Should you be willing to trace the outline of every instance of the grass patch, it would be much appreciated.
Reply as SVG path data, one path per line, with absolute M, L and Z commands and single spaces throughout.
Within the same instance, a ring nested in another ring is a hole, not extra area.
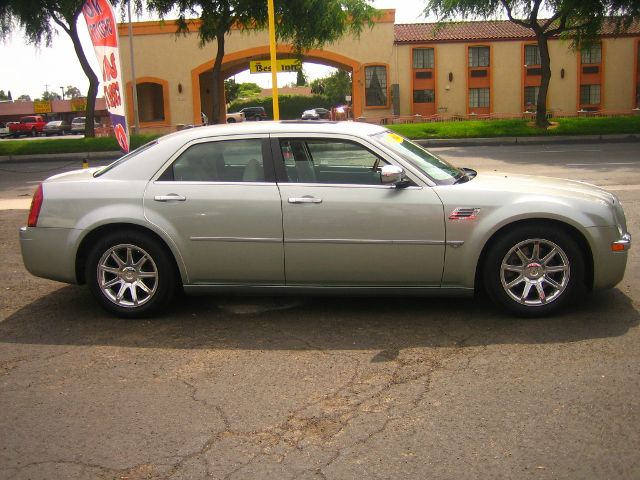
M 49 139 L 0 141 L 0 156 L 11 155 L 63 154 L 72 153 L 115 151 L 121 150 L 114 137 L 100 137 L 98 138 L 73 138 Z M 161 135 L 132 135 L 130 141 L 131 145 L 131 149 L 134 149 L 160 136 Z
M 509 137 L 539 136 L 580 135 L 631 134 L 640 134 L 640 116 L 629 116 L 627 117 L 559 118 L 551 120 L 558 125 L 549 129 L 539 129 L 532 125 L 530 120 L 471 120 L 451 122 L 438 122 L 414 124 L 406 124 L 388 125 L 390 129 L 411 139 L 427 139 Z

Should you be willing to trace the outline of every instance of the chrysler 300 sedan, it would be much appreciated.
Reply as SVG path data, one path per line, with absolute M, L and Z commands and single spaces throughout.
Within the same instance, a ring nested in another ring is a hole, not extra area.
M 293 121 L 251 123 L 194 128 L 162 137 L 104 167 L 69 172 L 46 179 L 36 190 L 26 226 L 19 231 L 25 267 L 34 275 L 70 283 L 85 283 L 102 306 L 117 315 L 129 317 L 149 315 L 165 305 L 179 288 L 188 293 L 242 293 L 452 294 L 471 294 L 482 287 L 494 302 L 520 316 L 548 315 L 567 305 L 585 290 L 613 287 L 623 278 L 631 240 L 619 199 L 607 191 L 582 182 L 530 176 L 488 173 L 455 167 L 412 142 L 384 128 L 367 124 Z

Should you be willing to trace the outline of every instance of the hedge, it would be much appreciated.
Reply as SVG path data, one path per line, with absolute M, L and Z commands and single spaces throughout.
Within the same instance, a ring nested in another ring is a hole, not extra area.
M 299 119 L 304 111 L 319 107 L 330 109 L 331 105 L 327 97 L 320 95 L 307 96 L 293 95 L 283 95 L 279 97 L 280 120 L 288 120 Z M 229 105 L 228 112 L 236 112 L 246 107 L 263 106 L 269 118 L 273 118 L 272 97 L 261 97 L 248 100 L 236 100 Z

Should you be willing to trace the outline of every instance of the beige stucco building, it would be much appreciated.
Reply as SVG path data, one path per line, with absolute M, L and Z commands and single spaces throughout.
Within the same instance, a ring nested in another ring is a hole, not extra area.
M 353 74 L 352 104 L 354 116 L 374 119 L 413 115 L 464 116 L 473 115 L 514 116 L 533 108 L 540 79 L 539 55 L 532 32 L 507 21 L 460 22 L 437 28 L 435 24 L 395 24 L 395 10 L 383 10 L 371 29 L 365 29 L 358 38 L 348 36 L 319 50 L 305 52 L 304 60 L 345 69 Z M 192 21 L 188 35 L 176 35 L 176 24 L 169 21 L 134 23 L 133 27 L 135 58 L 141 128 L 172 129 L 177 124 L 200 123 L 200 111 L 209 111 L 211 104 L 211 72 L 216 51 L 215 42 L 200 48 L 197 32 L 199 21 Z M 598 42 L 583 52 L 572 51 L 567 42 L 559 39 L 550 40 L 552 78 L 548 98 L 548 108 L 557 114 L 574 114 L 578 111 L 601 111 L 615 113 L 631 113 L 640 103 L 640 70 L 639 61 L 640 23 L 635 23 L 627 33 L 614 38 L 612 26 L 606 25 Z M 247 69 L 250 61 L 268 59 L 268 32 L 234 30 L 227 37 L 223 68 L 226 78 Z M 131 76 L 128 28 L 124 25 L 120 27 L 121 57 L 124 78 L 127 83 L 128 105 L 131 105 Z M 278 45 L 278 58 L 293 57 L 292 48 L 287 45 Z

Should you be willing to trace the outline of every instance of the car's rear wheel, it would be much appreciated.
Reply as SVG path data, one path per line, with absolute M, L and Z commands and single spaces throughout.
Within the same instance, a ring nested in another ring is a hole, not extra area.
M 485 286 L 490 297 L 497 303 L 516 315 L 533 317 L 552 314 L 567 305 L 582 291 L 584 284 L 584 260 L 583 255 L 576 241 L 566 231 L 545 225 L 530 225 L 516 228 L 502 236 L 491 246 L 485 261 L 483 272 Z
M 233 118 L 229 118 L 227 121 L 227 123 L 236 123 L 236 120 Z
M 36 137 L 37 136 L 37 132 L 35 128 L 32 128 L 30 133 L 32 137 Z
M 150 315 L 169 302 L 175 291 L 176 280 L 172 261 L 164 246 L 150 236 L 134 231 L 129 232 L 123 231 L 110 234 L 100 241 L 90 252 L 86 266 L 86 278 L 91 291 L 105 309 L 119 316 L 132 318 Z

